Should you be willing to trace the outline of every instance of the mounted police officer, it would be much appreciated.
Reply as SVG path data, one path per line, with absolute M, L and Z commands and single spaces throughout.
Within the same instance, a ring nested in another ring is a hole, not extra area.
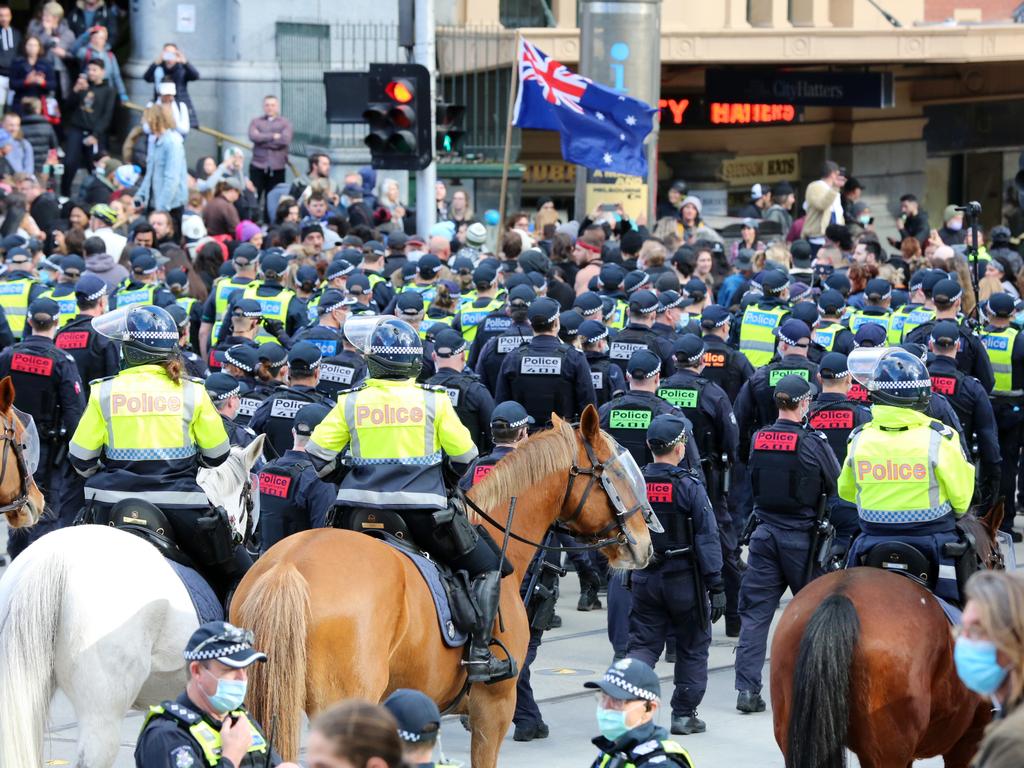
M 445 455 L 457 472 L 479 455 L 469 433 L 459 420 L 445 392 L 413 383 L 422 363 L 423 347 L 418 335 L 409 324 L 392 317 L 371 317 L 349 320 L 344 331 L 352 344 L 365 352 L 371 377 L 356 389 L 340 392 L 338 404 L 315 430 L 306 449 L 322 479 L 342 475 L 336 503 L 343 518 L 350 510 L 381 509 L 397 513 L 409 528 L 413 541 L 447 562 L 454 570 L 465 570 L 472 579 L 471 588 L 480 615 L 472 631 L 467 665 L 470 682 L 483 682 L 515 675 L 515 663 L 492 655 L 489 646 L 500 594 L 500 561 L 488 541 L 482 539 L 460 510 L 450 509 L 443 468 Z M 343 462 L 339 455 L 347 446 L 348 452 Z
M 627 388 L 622 370 L 612 362 L 607 353 L 609 330 L 601 323 L 594 320 L 586 320 L 580 325 L 579 335 L 584 353 L 590 368 L 596 396 L 596 404 L 600 407 L 611 400 L 624 394 Z
M 402 755 L 404 764 L 413 768 L 434 768 L 437 764 L 431 759 L 440 734 L 441 715 L 436 703 L 421 691 L 405 688 L 394 690 L 381 704 L 390 712 L 398 723 L 399 735 L 402 742 Z
M 299 768 L 295 763 L 283 763 L 276 753 L 267 754 L 270 748 L 262 728 L 243 707 L 247 684 L 247 668 L 253 663 L 266 660 L 266 655 L 252 648 L 253 633 L 223 622 L 210 622 L 199 627 L 192 635 L 183 655 L 188 664 L 189 681 L 184 692 L 174 700 L 151 707 L 136 745 L 135 764 L 138 768 L 198 768 L 205 765 L 215 768 L 263 768 L 268 765 L 284 768 Z
M 240 406 L 243 385 L 237 380 L 226 373 L 217 372 L 209 375 L 203 384 L 220 416 L 231 445 L 235 446 L 244 447 L 248 445 L 256 438 L 256 434 L 248 427 L 235 422 L 234 418 L 238 411 Z
M 795 594 L 822 571 L 816 563 L 818 531 L 827 497 L 836 492 L 836 481 L 840 468 L 825 436 L 803 426 L 815 389 L 811 382 L 796 374 L 788 374 L 778 381 L 774 390 L 774 400 L 779 412 L 777 421 L 754 434 L 748 463 L 754 504 L 754 514 L 759 522 L 750 539 L 747 570 L 743 578 L 740 593 L 741 628 L 735 663 L 735 684 L 738 694 L 736 708 L 743 713 L 763 712 L 766 704 L 760 694 L 769 628 L 780 599 L 788 587 Z
M 936 570 L 935 593 L 954 602 L 959 596 L 954 559 L 944 553 L 945 545 L 959 542 L 955 521 L 967 513 L 974 492 L 975 468 L 966 458 L 952 430 L 923 414 L 932 392 L 928 371 L 920 359 L 901 349 L 857 351 L 850 358 L 850 370 L 867 386 L 872 402 L 872 420 L 853 432 L 838 485 L 839 496 L 857 505 L 862 535 L 854 541 L 847 564 L 860 565 L 875 545 L 897 540 L 916 546 L 929 558 Z M 964 553 L 967 558 L 975 557 L 974 551 Z
M 633 353 L 640 349 L 647 349 L 657 355 L 661 361 L 661 374 L 666 377 L 672 374 L 674 366 L 670 340 L 660 336 L 652 329 L 660 303 L 654 292 L 647 290 L 635 290 L 629 298 L 629 323 L 609 342 L 609 357 L 624 373 Z
M 1021 430 L 1024 423 L 1024 336 L 1011 323 L 1015 313 L 1015 300 L 1007 293 L 996 293 L 989 298 L 986 309 L 987 322 L 979 334 L 984 345 L 994 372 L 995 385 L 991 393 L 992 406 L 998 428 L 998 438 L 1002 461 L 1000 495 L 1004 502 L 1004 517 L 1000 528 L 1019 541 L 1021 535 L 1013 529 L 1015 505 L 1014 500 L 1021 449 Z
M 44 284 L 38 281 L 30 252 L 25 247 L 14 247 L 5 254 L 5 264 L 7 270 L 0 285 L 0 304 L 15 339 L 21 339 L 26 331 L 26 317 L 29 304 L 48 290 Z
M 719 385 L 726 393 L 730 401 L 734 403 L 743 385 L 754 374 L 754 369 L 745 355 L 728 344 L 732 320 L 732 316 L 726 308 L 712 304 L 704 310 L 701 317 L 701 328 L 705 345 L 704 367 L 702 375 Z
M 495 401 L 515 400 L 522 404 L 538 425 L 549 425 L 552 412 L 569 421 L 576 421 L 586 406 L 595 403 L 596 398 L 588 364 L 582 352 L 565 344 L 558 339 L 560 307 L 555 300 L 541 296 L 530 305 L 528 315 L 534 335 L 528 343 L 509 353 L 503 362 L 497 381 Z
M 281 539 L 296 532 L 325 526 L 328 515 L 335 502 L 337 487 L 319 478 L 306 452 L 306 446 L 315 427 L 320 424 L 330 411 L 330 407 L 324 404 L 313 403 L 302 406 L 295 415 L 291 431 L 293 442 L 291 448 L 281 453 L 280 457 L 267 463 L 259 472 L 260 514 L 260 552 L 265 552 Z
M 998 432 L 992 405 L 988 395 L 977 380 L 962 373 L 958 368 L 955 359 L 960 341 L 958 324 L 951 320 L 941 320 L 932 326 L 929 339 L 929 348 L 934 357 L 927 365 L 933 389 L 948 398 L 959 418 L 969 446 L 976 440 L 979 469 L 979 501 L 986 506 L 993 504 L 999 497 L 1001 460 Z
M 316 389 L 319 376 L 319 368 L 322 356 L 319 347 L 309 342 L 299 342 L 287 353 L 288 369 L 288 385 L 273 390 L 259 406 L 248 424 L 254 432 L 267 434 L 263 454 L 268 458 L 283 456 L 293 443 L 292 431 L 294 419 L 300 408 L 309 403 L 316 403 L 331 408 L 336 402 L 325 396 Z
M 722 575 L 722 551 L 714 514 L 699 472 L 679 467 L 686 450 L 687 422 L 679 416 L 665 414 L 654 417 L 647 431 L 647 440 L 654 460 L 643 468 L 648 500 L 664 527 L 664 533 L 651 533 L 655 554 L 652 565 L 633 574 L 628 656 L 653 665 L 659 658 L 669 635 L 674 635 L 676 653 L 671 724 L 672 733 L 687 735 L 704 732 L 707 726 L 696 714 L 706 689 L 708 656 L 711 639 L 711 627 L 726 611 L 726 598 Z
M 849 373 L 846 355 L 836 352 L 831 352 L 824 355 L 819 365 L 820 392 L 816 395 L 808 413 L 808 422 L 811 428 L 825 435 L 840 465 L 846 460 L 848 437 L 854 429 L 871 420 L 871 411 L 866 405 L 848 399 L 852 378 Z M 836 532 L 832 552 L 834 557 L 844 559 L 850 544 L 859 532 L 856 507 L 833 493 L 828 500 L 829 518 Z
M 529 307 L 536 298 L 536 294 L 531 286 L 519 285 L 509 290 L 507 314 L 494 316 L 485 319 L 472 347 L 468 361 L 490 392 L 495 393 L 500 370 L 506 356 L 528 342 L 533 335 L 533 330 L 528 319 Z
M 653 721 L 660 706 L 661 691 L 659 677 L 648 664 L 636 658 L 624 658 L 614 663 L 604 674 L 601 680 L 584 683 L 584 687 L 599 690 L 596 715 L 601 735 L 591 741 L 601 751 L 590 768 L 634 768 L 648 764 L 666 765 L 693 768 L 693 762 L 685 749 L 675 742 L 668 739 L 668 733 Z
M 215 280 L 209 296 L 203 306 L 199 333 L 200 353 L 206 356 L 215 340 L 211 338 L 215 328 L 219 328 L 228 311 L 232 298 L 236 293 L 240 294 L 248 285 L 256 280 L 256 263 L 259 251 L 249 243 L 243 243 L 236 248 L 232 256 L 232 262 L 226 266 L 233 266 L 234 274 L 229 277 L 219 277 Z
M 739 332 L 739 349 L 756 369 L 767 364 L 772 360 L 775 349 L 774 330 L 778 328 L 789 313 L 789 286 L 786 274 L 772 268 L 764 273 L 761 280 L 763 297 L 745 308 Z
M 97 333 L 92 326 L 92 319 L 108 313 L 107 285 L 97 275 L 87 274 L 81 277 L 75 287 L 75 298 L 80 313 L 66 325 L 58 331 L 54 341 L 57 347 L 74 358 L 83 384 L 84 395 L 87 400 L 90 393 L 90 381 L 114 375 L 119 371 L 119 352 L 117 344 Z
M 319 347 L 323 355 L 320 368 L 320 379 L 317 385 L 318 391 L 333 399 L 339 391 L 357 385 L 366 375 L 365 361 L 350 345 L 346 346 L 342 328 L 349 315 L 350 303 L 340 291 L 328 288 L 323 291 L 317 306 L 318 324 L 299 332 L 293 339 L 293 345 L 303 340 Z
M 474 372 L 465 370 L 465 354 L 467 347 L 464 337 L 455 329 L 445 328 L 434 336 L 433 360 L 437 372 L 425 383 L 430 386 L 445 388 L 459 418 L 469 431 L 479 451 L 487 451 L 491 448 L 490 437 L 491 414 L 494 408 L 494 399 Z
M 9 529 L 8 551 L 14 558 L 28 545 L 50 530 L 69 524 L 78 510 L 65 495 L 71 478 L 67 478 L 65 466 L 67 440 L 81 418 L 85 404 L 80 377 L 73 358 L 56 347 L 53 341 L 60 313 L 59 305 L 52 299 L 41 297 L 29 303 L 25 340 L 0 352 L 0 378 L 10 375 L 15 391 L 14 406 L 32 417 L 39 439 L 39 462 L 33 474 L 34 480 L 49 502 L 50 510 L 44 519 L 31 528 Z

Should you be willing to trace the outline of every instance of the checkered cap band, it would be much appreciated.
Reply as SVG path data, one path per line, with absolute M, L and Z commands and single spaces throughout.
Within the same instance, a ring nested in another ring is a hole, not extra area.
M 527 425 L 529 420 L 528 416 L 524 418 L 513 422 L 507 422 L 507 427 L 512 429 L 521 427 Z M 506 423 L 502 420 L 497 420 L 497 422 Z
M 251 645 L 247 643 L 240 643 L 224 648 L 212 648 L 193 653 L 184 652 L 183 657 L 189 661 L 199 661 L 215 659 L 231 656 L 233 654 L 252 649 Z
M 850 375 L 850 371 L 848 370 L 838 373 L 832 372 L 829 376 L 825 376 L 822 372 L 822 378 L 832 379 L 832 380 L 845 378 Z
M 105 285 L 104 287 L 92 294 L 87 295 L 85 298 L 89 301 L 94 301 L 103 296 L 107 294 L 107 288 Z
M 401 729 L 399 729 L 398 732 L 399 736 L 402 741 L 415 743 L 421 741 L 424 737 L 424 735 L 415 733 Z
M 329 313 L 339 308 L 345 307 L 349 305 L 344 298 L 342 300 L 336 303 L 329 305 L 319 304 L 318 306 L 320 313 L 325 314 Z
M 236 387 L 228 392 L 212 396 L 212 400 L 219 402 L 227 399 L 231 397 L 240 395 L 240 387 Z
M 424 348 L 420 347 L 406 347 L 384 346 L 375 345 L 370 347 L 369 353 L 374 354 L 422 354 Z
M 925 387 L 930 389 L 932 384 L 930 379 L 923 380 L 901 381 L 873 381 L 868 384 L 866 388 L 871 391 L 884 390 L 900 390 Z
M 780 332 L 778 334 L 778 338 L 782 341 L 790 345 L 794 346 L 798 345 L 799 341 L 797 340 L 793 340 L 787 337 Z
M 717 322 L 712 322 L 708 319 L 702 317 L 701 323 L 702 327 L 720 327 L 729 322 L 730 318 L 728 315 L 721 320 Z
M 685 299 L 682 295 L 681 295 L 674 300 L 666 304 L 661 304 L 661 308 L 664 309 L 674 308 L 680 305 Z
M 661 440 L 652 442 L 660 447 L 669 448 L 676 445 L 685 439 L 686 435 L 686 429 L 685 425 L 681 432 L 676 437 L 671 440 L 666 442 L 660 441 Z
M 614 685 L 624 690 L 640 699 L 651 701 L 656 701 L 659 697 L 652 692 L 634 685 L 626 681 L 621 677 L 606 673 L 603 677 L 604 682 Z
M 649 308 L 635 308 L 631 307 L 629 311 L 639 314 L 648 314 L 657 312 L 659 310 L 660 304 L 656 304 Z
M 599 306 L 594 308 L 588 309 L 583 309 L 579 307 L 573 307 L 584 317 L 589 317 L 596 314 L 600 313 L 603 307 Z
M 254 371 L 254 367 L 240 361 L 232 357 L 231 352 L 225 352 L 225 361 L 245 371 L 250 372 Z
M 588 337 L 585 339 L 586 343 L 593 343 L 606 338 L 610 335 L 607 327 L 602 333 L 595 337 Z
M 134 339 L 139 340 L 154 340 L 161 339 L 176 340 L 179 338 L 177 332 L 165 331 L 132 331 L 130 336 Z

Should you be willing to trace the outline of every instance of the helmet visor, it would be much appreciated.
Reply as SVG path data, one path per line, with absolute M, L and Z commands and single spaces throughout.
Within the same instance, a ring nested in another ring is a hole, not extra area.
M 879 362 L 888 354 L 900 347 L 861 347 L 853 350 L 849 355 L 847 361 L 848 368 L 852 377 L 866 388 L 870 390 L 870 385 L 873 380 L 873 374 Z
M 128 315 L 132 307 L 123 307 L 92 319 L 91 323 L 96 332 L 107 338 L 119 341 L 126 341 L 130 339 L 128 328 Z
M 346 340 L 361 353 L 369 354 L 370 341 L 377 326 L 387 319 L 387 316 L 373 315 L 361 315 L 348 318 L 345 322 L 343 332 Z
M 16 408 L 12 407 L 24 429 L 20 442 L 22 453 L 28 469 L 29 473 L 34 474 L 38 468 L 40 457 L 40 440 L 37 429 L 32 416 Z
M 648 501 L 646 485 L 643 475 L 633 456 L 624 448 L 616 443 L 617 455 L 604 464 L 604 470 L 601 474 L 601 482 L 622 521 L 632 514 L 639 511 L 652 532 L 661 534 L 664 530 Z

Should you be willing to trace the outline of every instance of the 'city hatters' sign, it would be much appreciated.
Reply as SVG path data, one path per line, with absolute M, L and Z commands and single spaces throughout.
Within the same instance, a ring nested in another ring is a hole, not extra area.
M 783 103 L 808 106 L 861 107 L 885 108 L 894 106 L 893 73 L 878 72 L 792 71 L 739 68 L 707 69 L 705 77 L 705 94 L 708 99 L 719 101 L 734 101 L 758 103 Z

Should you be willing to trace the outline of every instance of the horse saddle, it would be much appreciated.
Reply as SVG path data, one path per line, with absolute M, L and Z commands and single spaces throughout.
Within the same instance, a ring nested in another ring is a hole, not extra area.
M 125 499 L 106 509 L 101 508 L 93 511 L 91 523 L 107 525 L 136 535 L 152 544 L 168 559 L 192 569 L 196 569 L 196 565 L 180 548 L 174 536 L 174 532 L 167 517 L 159 507 L 140 499 Z
M 907 577 L 933 591 L 939 567 L 918 548 L 908 543 L 900 541 L 893 541 L 874 545 L 864 557 L 864 565 L 898 573 Z

